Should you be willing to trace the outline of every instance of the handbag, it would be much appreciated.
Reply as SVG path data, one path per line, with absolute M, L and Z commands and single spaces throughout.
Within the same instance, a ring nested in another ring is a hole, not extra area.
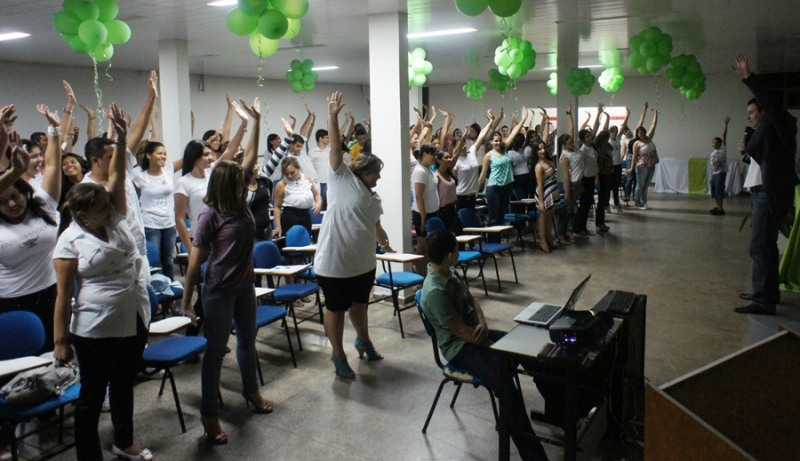
M 33 405 L 41 403 L 53 397 L 62 395 L 65 389 L 78 382 L 80 378 L 79 371 L 75 365 L 61 363 L 57 360 L 50 365 L 19 373 L 13 379 L 0 389 L 0 396 L 5 397 L 7 403 L 13 405 Z

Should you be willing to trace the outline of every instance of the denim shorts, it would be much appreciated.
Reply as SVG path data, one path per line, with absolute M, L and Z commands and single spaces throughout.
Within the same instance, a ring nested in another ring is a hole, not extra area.
M 725 192 L 727 172 L 723 172 L 712 175 L 711 180 L 711 192 L 712 198 L 725 198 L 726 194 Z

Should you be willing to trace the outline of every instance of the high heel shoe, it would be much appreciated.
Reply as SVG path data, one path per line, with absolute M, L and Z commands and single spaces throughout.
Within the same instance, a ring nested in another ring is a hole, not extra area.
M 265 400 L 263 405 L 259 406 L 254 399 L 245 393 L 241 393 L 246 402 L 246 406 L 249 407 L 249 403 L 252 403 L 255 409 L 255 412 L 259 414 L 269 414 L 273 412 L 273 408 L 271 404 Z
M 223 445 L 228 443 L 228 437 L 226 433 L 220 429 L 220 432 L 216 434 L 212 434 L 209 428 L 209 424 L 206 423 L 207 419 L 210 420 L 213 418 L 208 418 L 202 417 L 201 421 L 204 428 L 204 435 L 208 444 L 215 445 Z
M 365 353 L 368 361 L 375 361 L 384 359 L 384 356 L 378 353 L 375 349 L 371 342 L 363 340 L 357 337 L 354 343 L 354 345 L 358 352 L 360 359 L 361 357 L 363 360 Z
M 346 379 L 355 379 L 355 373 L 350 367 L 347 361 L 346 357 L 340 358 L 332 354 L 331 359 L 335 367 L 335 372 L 338 377 Z
M 149 461 L 153 460 L 153 455 L 151 451 L 147 448 L 142 449 L 139 453 L 134 455 L 127 453 L 113 444 L 112 449 L 112 453 L 118 457 L 116 458 L 120 460 L 141 461 Z

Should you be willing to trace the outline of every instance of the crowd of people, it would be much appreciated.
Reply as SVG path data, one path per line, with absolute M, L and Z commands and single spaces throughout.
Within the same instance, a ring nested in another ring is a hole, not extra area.
M 295 225 L 312 232 L 312 216 L 325 212 L 313 265 L 325 299 L 324 326 L 332 348 L 331 360 L 337 377 L 355 379 L 342 342 L 346 311 L 357 334 L 354 347 L 361 358 L 383 360 L 369 336 L 367 308 L 376 274 L 376 251 L 393 252 L 380 220 L 384 210 L 375 188 L 384 164 L 372 150 L 369 120 L 357 124 L 349 111 L 340 127 L 339 115 L 345 104 L 339 92 L 328 98 L 327 127 L 313 132 L 315 147 L 308 146 L 317 119 L 312 107 L 298 133 L 294 117 L 282 121 L 285 137 L 269 133 L 264 157 L 259 161 L 260 103 L 228 100 L 224 123 L 187 144 L 180 160 L 170 161 L 156 129 L 157 75 L 152 71 L 147 84 L 148 96 L 139 115 L 133 119 L 113 103 L 106 114 L 109 130 L 95 137 L 96 113 L 81 103 L 90 120 L 84 155 L 74 152 L 80 130 L 73 126 L 76 97 L 65 81 L 66 102 L 60 116 L 43 104 L 36 107 L 48 126 L 25 141 L 14 129 L 16 106 L 0 107 L 0 215 L 0 313 L 20 309 L 34 312 L 43 322 L 47 336 L 42 352 L 53 350 L 56 360 L 78 360 L 82 385 L 75 418 L 77 458 L 83 460 L 103 459 L 97 423 L 107 391 L 114 428 L 113 452 L 124 459 L 150 460 L 153 454 L 133 441 L 133 381 L 140 368 L 151 313 L 147 289 L 151 275 L 146 257 L 148 243 L 159 252 L 162 275 L 175 279 L 176 240 L 189 256 L 180 312 L 192 318 L 191 335 L 202 327 L 208 343 L 202 366 L 202 420 L 210 444 L 225 444 L 228 439 L 218 419 L 220 370 L 233 323 L 237 333 L 236 355 L 241 371 L 243 397 L 260 413 L 272 413 L 272 405 L 261 395 L 256 381 L 255 310 L 253 246 L 285 235 Z M 483 195 L 488 225 L 505 224 L 511 206 L 536 206 L 539 248 L 545 253 L 593 235 L 587 221 L 593 205 L 596 231 L 607 233 L 606 212 L 622 212 L 620 187 L 626 203 L 633 197 L 636 209 L 647 210 L 647 189 L 659 158 L 653 139 L 659 119 L 655 108 L 649 130 L 644 128 L 647 102 L 635 127 L 628 126 L 628 108 L 620 126 L 610 126 L 610 117 L 601 103 L 576 130 L 570 102 L 565 109 L 565 133 L 558 133 L 543 108 L 534 127 L 535 111 L 524 106 L 509 126 L 500 126 L 506 114 L 487 110 L 485 123 L 455 128 L 455 115 L 440 109 L 444 126 L 433 132 L 436 109 L 418 115 L 409 132 L 412 221 L 417 253 L 426 257 L 414 269 L 426 277 L 424 297 L 446 358 L 469 370 L 471 361 L 487 361 L 483 349 L 452 347 L 454 341 L 483 347 L 503 334 L 487 329 L 480 307 L 452 270 L 458 254 L 453 235 L 461 233 L 460 209 L 476 210 Z M 785 202 L 789 187 L 771 185 L 781 173 L 764 154 L 770 133 L 759 135 L 765 124 L 793 121 L 771 107 L 743 59 L 737 56 L 738 71 L 757 97 L 747 110 L 757 134 L 742 146 L 761 167 L 759 178 L 748 179 L 755 188 L 754 211 L 777 190 Z M 775 254 L 753 254 L 754 292 L 741 296 L 753 302 L 737 312 L 772 313 L 778 294 L 771 268 Z M 723 214 L 727 117 L 722 137 L 714 139 L 712 190 L 718 205 L 711 214 Z M 545 459 L 541 446 L 516 443 L 525 459 Z M 441 309 L 442 297 L 455 296 L 461 301 L 455 314 Z M 447 229 L 427 235 L 427 223 L 432 216 L 440 218 Z M 773 218 L 758 215 L 759 225 L 774 227 Z M 760 103 L 776 113 L 763 122 Z M 531 432 L 529 420 L 520 417 L 519 431 Z M 250 121 L 253 127 L 247 145 L 242 146 Z M 459 317 L 458 331 L 445 319 Z M 231 137 L 234 114 L 240 123 Z M 777 178 L 793 187 L 797 179 Z M 195 288 L 203 286 L 193 304 Z

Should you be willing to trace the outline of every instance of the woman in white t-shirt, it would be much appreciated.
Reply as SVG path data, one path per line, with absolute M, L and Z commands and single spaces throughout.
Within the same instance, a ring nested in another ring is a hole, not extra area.
M 28 169 L 28 155 L 21 146 L 19 137 L 15 132 L 5 133 L 0 138 L 9 139 L 12 152 L 10 167 L 0 177 L 0 313 L 16 310 L 24 310 L 32 312 L 38 316 L 44 325 L 45 342 L 39 353 L 50 352 L 53 347 L 53 314 L 56 295 L 56 276 L 51 259 L 53 249 L 56 245 L 58 228 L 58 200 L 61 188 L 60 149 L 58 139 L 61 129 L 58 114 L 50 113 L 47 106 L 39 105 L 37 110 L 48 118 L 49 126 L 47 132 L 48 144 L 45 156 L 41 187 L 34 188 L 23 178 Z M 0 111 L 0 130 L 6 130 L 6 123 L 13 113 L 13 108 Z
M 159 250 L 160 264 L 163 274 L 173 280 L 176 236 L 174 210 L 175 206 L 173 181 L 174 171 L 181 168 L 183 164 L 183 159 L 173 162 L 168 161 L 165 146 L 159 142 L 149 142 L 143 149 L 144 155 L 141 162 L 140 168 L 134 168 L 133 182 L 141 192 L 139 199 L 146 239 Z
M 485 137 L 491 129 L 492 123 L 490 119 L 482 130 L 478 133 L 474 142 L 471 146 L 467 147 L 468 140 L 468 136 L 464 135 L 454 150 L 454 157 L 455 163 L 453 169 L 457 182 L 456 192 L 457 198 L 456 206 L 458 210 L 465 208 L 474 210 L 479 186 L 478 180 L 481 166 L 477 158 L 476 151 L 476 146 L 483 146 Z M 470 126 L 465 126 L 465 133 L 468 133 L 475 128 Z
M 100 184 L 88 182 L 75 185 L 66 196 L 73 221 L 60 237 L 52 256 L 58 280 L 58 293 L 56 301 L 54 334 L 55 344 L 54 357 L 63 362 L 72 361 L 74 348 L 80 369 L 81 387 L 75 410 L 75 442 L 77 459 L 104 459 L 97 425 L 107 387 L 114 430 L 113 453 L 121 459 L 153 460 L 153 454 L 146 448 L 142 449 L 134 443 L 133 417 L 134 403 L 133 387 L 136 374 L 143 369 L 142 358 L 150 317 L 150 306 L 145 279 L 139 275 L 146 262 L 140 254 L 127 222 L 126 175 L 126 155 L 127 125 L 122 111 L 112 103 L 111 116 L 117 135 L 117 145 L 110 160 L 107 189 Z
M 357 335 L 354 345 L 360 357 L 367 356 L 368 360 L 379 360 L 383 358 L 375 349 L 369 337 L 367 307 L 376 272 L 375 241 L 384 252 L 393 252 L 380 222 L 382 212 L 381 199 L 373 190 L 381 176 L 383 162 L 376 156 L 370 153 L 363 153 L 348 166 L 345 162 L 341 143 L 331 143 L 328 176 L 328 209 L 320 231 L 314 265 L 319 284 L 323 291 L 326 301 L 324 320 L 325 329 L 333 350 L 332 359 L 337 377 L 354 380 L 356 374 L 348 364 L 343 345 L 343 333 L 345 321 L 345 312 L 349 310 L 349 316 Z M 338 116 L 343 106 L 340 93 L 336 92 L 328 100 L 328 131 L 331 139 L 340 139 Z
M 526 146 L 526 135 L 519 133 L 514 137 L 511 149 L 508 150 L 508 155 L 511 160 L 513 169 L 514 180 L 512 192 L 514 200 L 521 200 L 529 197 L 531 193 L 530 177 L 531 173 L 529 163 L 531 159 L 533 150 L 531 146 Z M 538 142 L 535 147 L 538 153 Z M 535 134 L 535 130 L 530 132 Z
M 576 237 L 579 236 L 578 228 L 573 219 L 575 211 L 574 205 L 581 192 L 581 186 L 584 167 L 581 152 L 575 149 L 575 129 L 572 114 L 572 105 L 568 100 L 568 107 L 566 113 L 566 117 L 568 124 L 568 132 L 559 136 L 557 140 L 557 150 L 559 170 L 563 173 L 563 192 L 565 199 L 564 211 L 559 214 L 556 229 L 559 244 L 568 245 L 574 243 L 574 239 L 568 235 L 568 225 L 572 219 Z
M 411 181 L 415 199 L 412 203 L 412 223 L 416 232 L 417 242 L 415 248 L 415 254 L 423 256 L 423 258 L 413 263 L 415 272 L 425 276 L 427 271 L 427 256 L 426 252 L 427 220 L 432 217 L 437 217 L 439 209 L 438 178 L 430 168 L 435 164 L 437 151 L 432 144 L 424 144 L 419 148 L 418 163 L 411 176 Z

